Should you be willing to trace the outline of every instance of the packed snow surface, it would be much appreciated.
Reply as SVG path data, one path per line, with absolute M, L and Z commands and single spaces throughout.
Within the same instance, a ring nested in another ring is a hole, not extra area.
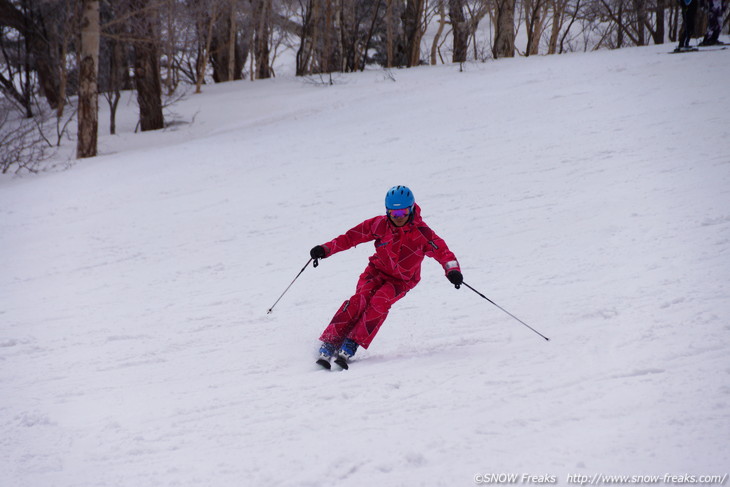
M 465 486 L 518 474 L 517 484 L 568 484 L 602 475 L 658 475 L 663 486 L 677 476 L 727 475 L 730 463 L 730 50 L 668 55 L 666 46 L 397 70 L 307 78 L 290 77 L 207 86 L 174 105 L 167 114 L 170 129 L 134 134 L 136 105 L 131 94 L 119 115 L 119 136 L 107 136 L 107 113 L 101 113 L 100 156 L 46 173 L 0 179 L 0 485 L 9 487 L 308 486 Z M 308 267 L 270 314 L 266 312 L 308 260 L 309 249 L 382 212 L 386 189 L 399 183 L 412 187 L 427 222 L 459 257 L 466 282 L 546 336 L 546 341 L 467 288 L 454 289 L 435 260 L 424 261 L 422 283 L 397 304 L 370 348 L 358 352 L 348 371 L 325 371 L 314 365 L 319 335 L 341 303 L 350 296 L 373 248 L 368 243 Z

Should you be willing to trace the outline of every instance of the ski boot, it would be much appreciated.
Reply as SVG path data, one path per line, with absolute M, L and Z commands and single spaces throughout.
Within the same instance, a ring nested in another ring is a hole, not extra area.
M 319 351 L 319 357 L 316 363 L 326 369 L 330 369 L 331 367 L 330 361 L 334 354 L 335 350 L 335 346 L 331 344 L 323 341 Z
M 338 366 L 345 370 L 349 369 L 348 365 L 348 361 L 353 357 L 356 352 L 358 348 L 358 344 L 354 340 L 347 338 L 343 342 L 337 355 L 335 362 Z

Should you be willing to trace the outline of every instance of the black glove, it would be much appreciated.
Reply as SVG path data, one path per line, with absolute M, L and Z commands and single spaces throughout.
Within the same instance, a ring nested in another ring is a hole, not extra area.
M 320 245 L 317 245 L 310 250 L 310 255 L 312 259 L 322 259 L 326 257 L 326 252 L 324 247 Z
M 459 289 L 461 285 L 463 282 L 463 276 L 461 272 L 457 270 L 452 270 L 447 273 L 447 277 L 449 281 L 453 284 L 454 284 L 456 289 Z

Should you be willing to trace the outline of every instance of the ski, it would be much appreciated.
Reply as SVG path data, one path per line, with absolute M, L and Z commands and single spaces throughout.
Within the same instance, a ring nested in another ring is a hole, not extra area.
M 346 358 L 342 356 L 338 356 L 334 361 L 340 368 L 344 370 L 348 370 L 349 368 Z
M 349 368 L 348 361 L 355 353 L 359 345 L 351 339 L 347 338 L 343 342 L 338 352 L 335 353 L 336 349 L 335 345 L 329 343 L 323 342 L 320 351 L 319 359 L 315 363 L 328 370 L 332 370 L 331 362 L 334 358 L 334 363 L 339 366 L 341 370 L 348 370 Z
M 348 370 L 349 368 L 346 358 L 342 357 L 337 357 L 333 362 L 338 365 L 342 370 Z M 327 370 L 331 370 L 332 367 L 331 362 L 323 358 L 321 358 L 316 361 L 316 364 Z
M 715 51 L 724 50 L 728 49 L 728 46 L 719 46 L 715 47 L 714 46 L 710 47 L 696 47 L 676 49 L 668 53 L 673 54 L 695 52 Z
M 317 360 L 316 363 L 325 369 L 329 370 L 331 369 L 331 365 L 329 361 L 323 358 L 321 358 Z

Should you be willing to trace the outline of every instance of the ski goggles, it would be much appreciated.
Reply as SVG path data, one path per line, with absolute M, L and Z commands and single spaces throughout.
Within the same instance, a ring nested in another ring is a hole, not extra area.
M 394 209 L 388 210 L 388 214 L 393 218 L 400 218 L 409 216 L 411 211 L 410 207 L 408 208 L 398 209 Z

